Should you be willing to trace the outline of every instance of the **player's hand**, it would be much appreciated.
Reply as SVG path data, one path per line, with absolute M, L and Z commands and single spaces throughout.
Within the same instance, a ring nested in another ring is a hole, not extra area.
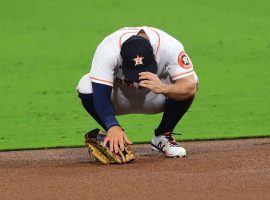
M 107 135 L 104 141 L 104 142 L 103 146 L 107 146 L 106 145 L 109 141 L 110 147 L 110 151 L 117 153 L 119 152 L 119 147 L 121 151 L 124 151 L 124 143 L 132 144 L 132 143 L 128 138 L 126 134 L 124 132 L 121 127 L 117 126 L 113 126 L 107 131 Z
M 143 87 L 147 88 L 151 90 L 155 93 L 160 94 L 164 93 L 164 92 L 166 85 L 166 84 L 161 82 L 161 81 L 157 75 L 150 72 L 142 72 L 140 73 L 139 74 L 139 80 L 141 80 L 139 84 L 142 88 Z

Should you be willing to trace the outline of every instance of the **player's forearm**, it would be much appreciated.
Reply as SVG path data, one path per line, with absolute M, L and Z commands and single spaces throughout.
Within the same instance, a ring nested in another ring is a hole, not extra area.
M 106 127 L 107 129 L 106 131 L 110 129 L 111 127 L 115 126 L 119 126 L 119 124 L 117 120 L 116 119 L 115 114 L 111 100 L 111 92 L 112 88 L 109 86 L 93 82 L 92 84 L 93 90 L 93 98 L 94 106 L 96 110 L 98 116 L 103 123 Z
M 184 83 L 178 84 L 179 83 L 169 84 L 165 84 L 163 85 L 162 94 L 163 94 L 169 98 L 175 100 L 182 100 L 187 99 L 194 96 L 196 92 L 196 86 L 194 81 L 189 81 Z

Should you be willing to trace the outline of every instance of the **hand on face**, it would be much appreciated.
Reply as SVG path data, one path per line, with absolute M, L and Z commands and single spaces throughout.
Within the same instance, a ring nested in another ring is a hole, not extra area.
M 164 92 L 164 86 L 165 88 L 166 84 L 162 83 L 158 76 L 157 75 L 150 72 L 141 72 L 140 74 L 139 72 L 139 77 L 140 83 L 138 84 L 142 87 L 147 88 L 151 90 L 155 93 L 160 94 Z

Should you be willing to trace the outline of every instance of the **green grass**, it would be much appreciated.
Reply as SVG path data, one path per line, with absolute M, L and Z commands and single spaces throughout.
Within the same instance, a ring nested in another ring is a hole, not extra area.
M 122 1 L 118 0 L 104 1 L 88 0 L 70 1 L 13 0 L 11 1 L 0 1 L 0 89 L 1 93 L 0 104 L 0 150 L 11 149 L 82 145 L 84 132 L 97 126 L 90 118 L 81 106 L 75 90 L 77 84 L 82 75 L 88 72 L 92 56 L 98 43 L 107 35 L 121 27 L 147 25 L 156 27 L 164 30 L 178 38 L 184 45 L 192 60 L 200 80 L 199 92 L 193 105 L 188 113 L 174 131 L 182 133 L 177 138 L 181 140 L 270 136 L 270 116 L 269 112 L 270 100 L 270 54 L 270 15 L 269 10 L 270 4 L 269 0 L 253 1 L 249 0 L 217 1 L 212 0 L 202 1 L 197 0 L 185 1 L 180 0 L 170 1 Z M 129 115 L 118 117 L 130 138 L 135 142 L 149 141 L 153 133 L 153 129 L 159 124 L 160 116 Z

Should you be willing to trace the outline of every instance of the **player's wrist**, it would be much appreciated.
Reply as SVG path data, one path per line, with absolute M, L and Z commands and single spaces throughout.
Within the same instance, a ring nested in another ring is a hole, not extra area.
M 168 84 L 164 83 L 162 83 L 161 90 L 161 94 L 162 94 L 166 95 L 168 92 Z
M 119 125 L 114 125 L 116 126 L 109 127 L 111 128 L 107 130 L 107 133 L 112 133 L 112 132 L 120 134 L 118 133 L 124 133 L 124 129 Z
M 107 132 L 111 131 L 111 130 L 120 128 L 122 130 L 119 124 L 114 124 L 116 125 L 113 125 L 107 128 Z

